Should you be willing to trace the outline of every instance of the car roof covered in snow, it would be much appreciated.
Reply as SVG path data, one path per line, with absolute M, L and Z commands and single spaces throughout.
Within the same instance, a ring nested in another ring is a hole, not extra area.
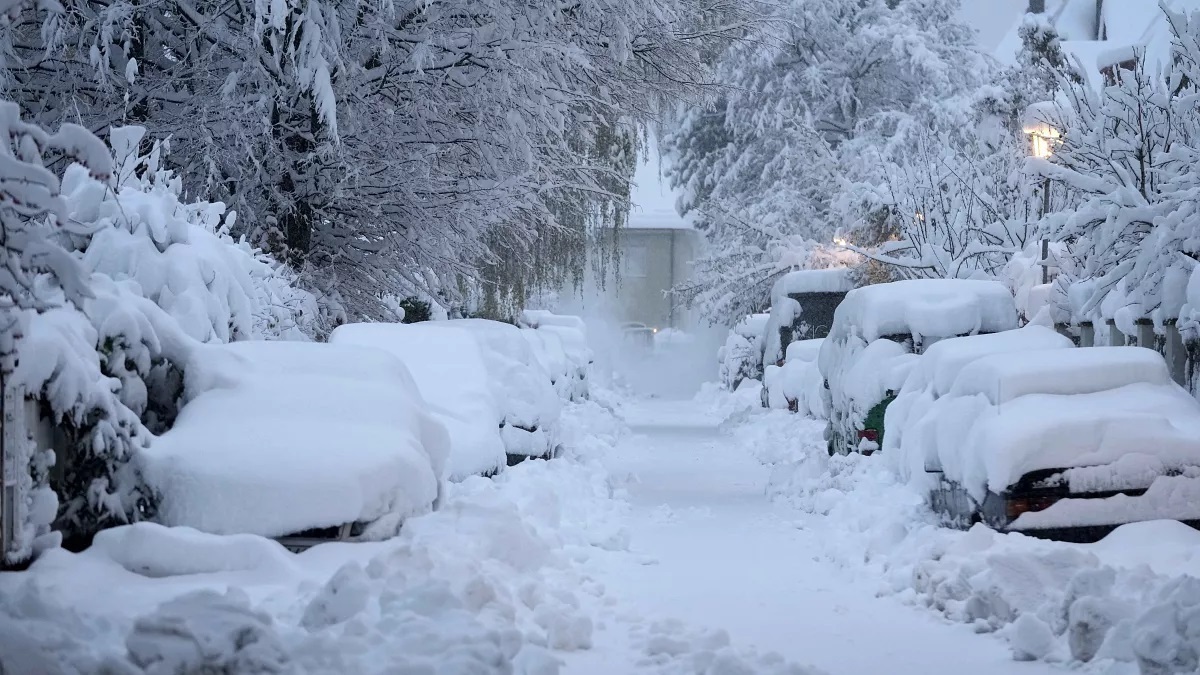
M 962 369 L 974 361 L 995 354 L 1010 354 L 1009 359 L 1021 358 L 1010 356 L 1016 352 L 1027 352 L 1037 350 L 1074 348 L 1072 340 L 1047 327 L 1039 325 L 1028 325 L 1021 329 L 961 337 L 942 340 L 930 346 L 923 354 L 919 364 L 915 366 L 904 386 L 905 394 L 928 388 L 934 396 L 944 395 L 950 390 Z
M 1017 356 L 1005 353 L 984 356 L 965 366 L 954 381 L 949 393 L 953 395 L 984 395 L 994 406 L 1030 394 L 1085 394 L 1104 391 L 1139 383 L 1174 386 L 1164 359 L 1156 352 L 1147 348 L 1118 346 L 1026 351 Z
M 855 287 L 851 274 L 851 268 L 842 267 L 818 270 L 799 270 L 786 273 L 777 280 L 772 288 L 771 297 L 773 301 L 790 294 L 830 292 L 846 292 L 851 290 Z
M 915 279 L 868 286 L 851 290 L 837 309 L 829 337 L 835 341 L 855 334 L 870 342 L 889 335 L 906 335 L 941 338 L 985 332 L 997 332 L 1017 328 L 1017 315 L 1012 295 L 1002 283 L 990 280 L 938 279 Z

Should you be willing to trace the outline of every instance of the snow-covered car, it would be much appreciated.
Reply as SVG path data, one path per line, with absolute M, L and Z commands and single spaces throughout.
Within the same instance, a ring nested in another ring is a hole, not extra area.
M 820 348 L 818 363 L 824 381 L 825 403 L 829 416 L 826 437 L 830 454 L 856 452 L 870 454 L 879 449 L 884 437 L 884 417 L 887 407 L 896 396 L 919 355 L 942 339 L 1016 329 L 1018 316 L 1010 293 L 999 281 L 944 279 L 915 279 L 868 286 L 850 291 L 836 310 L 830 333 Z
M 464 331 L 474 337 L 485 365 L 499 414 L 498 426 L 504 445 L 509 465 L 531 458 L 550 458 L 556 456 L 558 449 L 557 427 L 562 405 L 546 373 L 520 329 L 513 325 L 484 319 L 459 319 L 426 323 L 431 329 Z
M 589 396 L 589 372 L 594 359 L 594 355 L 588 344 L 585 322 L 578 316 L 557 314 L 543 310 L 524 310 L 518 320 L 518 325 L 522 328 L 537 330 L 544 335 L 553 335 L 559 342 L 571 368 L 574 380 L 571 385 L 571 401 L 586 400 Z
M 249 341 L 198 347 L 186 364 L 181 408 L 172 428 L 157 438 L 143 451 L 142 470 L 146 481 L 162 495 L 156 519 L 167 526 L 186 526 L 214 534 L 246 533 L 279 538 L 297 547 L 328 539 L 381 539 L 396 535 L 403 520 L 435 508 L 450 442 L 445 427 L 428 411 L 409 372 L 399 360 L 379 350 L 316 343 Z
M 568 401 L 576 400 L 580 392 L 580 382 L 576 375 L 574 367 L 567 355 L 561 339 L 557 333 L 529 328 L 520 328 L 521 334 L 529 344 L 536 358 L 548 375 L 552 386 L 561 399 Z
M 767 365 L 764 372 L 763 387 L 761 394 L 763 406 L 768 408 L 785 409 L 819 419 L 827 419 L 822 380 L 817 361 L 823 339 L 793 341 L 788 345 L 783 365 Z
M 835 268 L 820 270 L 800 270 L 787 273 L 780 277 L 773 286 L 771 292 L 771 309 L 763 340 L 763 365 L 783 365 L 788 346 L 793 341 L 825 338 L 830 331 L 837 307 L 854 286 L 850 268 Z
M 745 380 L 760 380 L 764 377 L 763 360 L 763 338 L 770 316 L 766 312 L 746 316 L 731 328 L 722 347 L 718 350 L 719 374 L 720 382 L 728 391 L 736 390 Z
M 476 338 L 467 331 L 438 327 L 432 321 L 410 324 L 378 323 L 345 324 L 334 330 L 329 339 L 332 344 L 376 348 L 389 352 L 405 364 L 430 410 L 449 431 L 450 445 L 446 476 L 450 481 L 460 481 L 472 475 L 492 476 L 506 466 L 506 450 L 499 425 L 502 420 L 487 367 Z
M 963 366 L 948 389 L 918 419 L 908 424 L 900 443 L 900 460 L 910 475 L 925 471 L 932 505 L 949 524 L 964 528 L 978 521 L 996 530 L 1074 541 L 1095 541 L 1124 523 L 1172 518 L 1200 528 L 1200 404 L 1171 379 L 1164 359 L 1155 351 L 1138 347 L 1097 347 L 1036 350 L 986 355 Z

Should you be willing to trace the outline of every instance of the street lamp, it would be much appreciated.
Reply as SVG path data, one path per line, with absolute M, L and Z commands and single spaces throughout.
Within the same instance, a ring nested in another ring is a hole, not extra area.
M 1035 121 L 1025 123 L 1023 130 L 1030 138 L 1030 149 L 1033 156 L 1042 159 L 1048 159 L 1053 155 L 1054 149 L 1060 138 L 1059 131 L 1039 117 Z M 1048 244 L 1048 239 L 1042 238 L 1041 252 L 1043 269 L 1042 284 L 1049 283 Z M 1043 191 L 1042 214 L 1043 218 L 1049 210 L 1050 177 L 1044 178 Z M 1034 112 L 1036 104 L 1029 109 Z M 1027 118 L 1033 116 L 1027 113 Z

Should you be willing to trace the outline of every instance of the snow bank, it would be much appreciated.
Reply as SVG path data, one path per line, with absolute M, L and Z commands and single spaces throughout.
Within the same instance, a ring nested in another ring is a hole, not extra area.
M 738 421 L 730 431 L 740 449 L 773 466 L 767 495 L 797 510 L 796 526 L 821 545 L 813 554 L 829 561 L 854 583 L 875 588 L 878 595 L 889 596 L 1008 642 L 1015 660 L 1043 660 L 1076 667 L 1093 663 L 1098 672 L 1155 674 L 1193 672 L 1200 652 L 1191 622 L 1200 608 L 1200 532 L 1173 520 L 1125 524 L 1097 544 L 1069 544 L 995 532 L 980 525 L 966 532 L 938 527 L 920 492 L 898 477 L 886 462 L 858 455 L 827 457 L 819 423 L 776 411 L 762 411 Z
M 144 525 L 107 531 L 94 547 L 78 555 L 56 550 L 38 560 L 27 573 L 0 575 L 0 662 L 7 672 L 35 673 L 160 672 L 444 673 L 448 675 L 552 674 L 560 672 L 560 653 L 590 648 L 601 609 L 612 602 L 579 564 L 591 557 L 622 553 L 628 546 L 624 502 L 613 499 L 612 487 L 596 462 L 524 462 L 491 481 L 474 478 L 447 486 L 443 509 L 408 521 L 400 535 L 390 541 L 319 545 L 299 555 L 286 554 L 276 543 L 252 536 L 218 537 L 183 529 Z M 568 418 L 587 422 L 573 431 L 600 453 L 622 426 L 596 403 L 568 407 Z
M 164 495 L 158 519 L 166 525 L 181 525 L 216 534 L 248 533 L 271 537 L 352 522 L 376 523 L 366 536 L 391 536 L 404 518 L 429 510 L 437 498 L 449 444 L 445 428 L 429 414 L 402 362 L 382 351 L 312 343 L 246 342 L 200 348 L 186 367 L 185 401 L 174 427 L 159 438 L 143 453 L 146 479 Z
M 439 419 L 449 432 L 450 442 L 447 477 L 452 480 L 461 480 L 469 475 L 494 473 L 506 465 L 505 446 L 498 429 L 503 420 L 492 389 L 492 382 L 479 347 L 473 335 L 467 331 L 448 329 L 425 322 L 413 324 L 346 324 L 335 329 L 330 337 L 330 344 L 377 348 L 386 351 L 405 364 L 431 413 Z

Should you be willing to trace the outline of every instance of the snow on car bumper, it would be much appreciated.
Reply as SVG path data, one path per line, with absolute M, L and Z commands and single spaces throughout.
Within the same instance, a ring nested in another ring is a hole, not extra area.
M 1156 477 L 1148 488 L 1138 494 L 1119 494 L 1096 497 L 1071 494 L 1055 500 L 1039 510 L 1023 512 L 1002 529 L 1009 532 L 1018 532 L 1039 537 L 1080 541 L 1094 540 L 1102 537 L 1115 528 L 1128 523 L 1156 520 L 1176 520 L 1200 529 L 1200 478 L 1178 475 Z

